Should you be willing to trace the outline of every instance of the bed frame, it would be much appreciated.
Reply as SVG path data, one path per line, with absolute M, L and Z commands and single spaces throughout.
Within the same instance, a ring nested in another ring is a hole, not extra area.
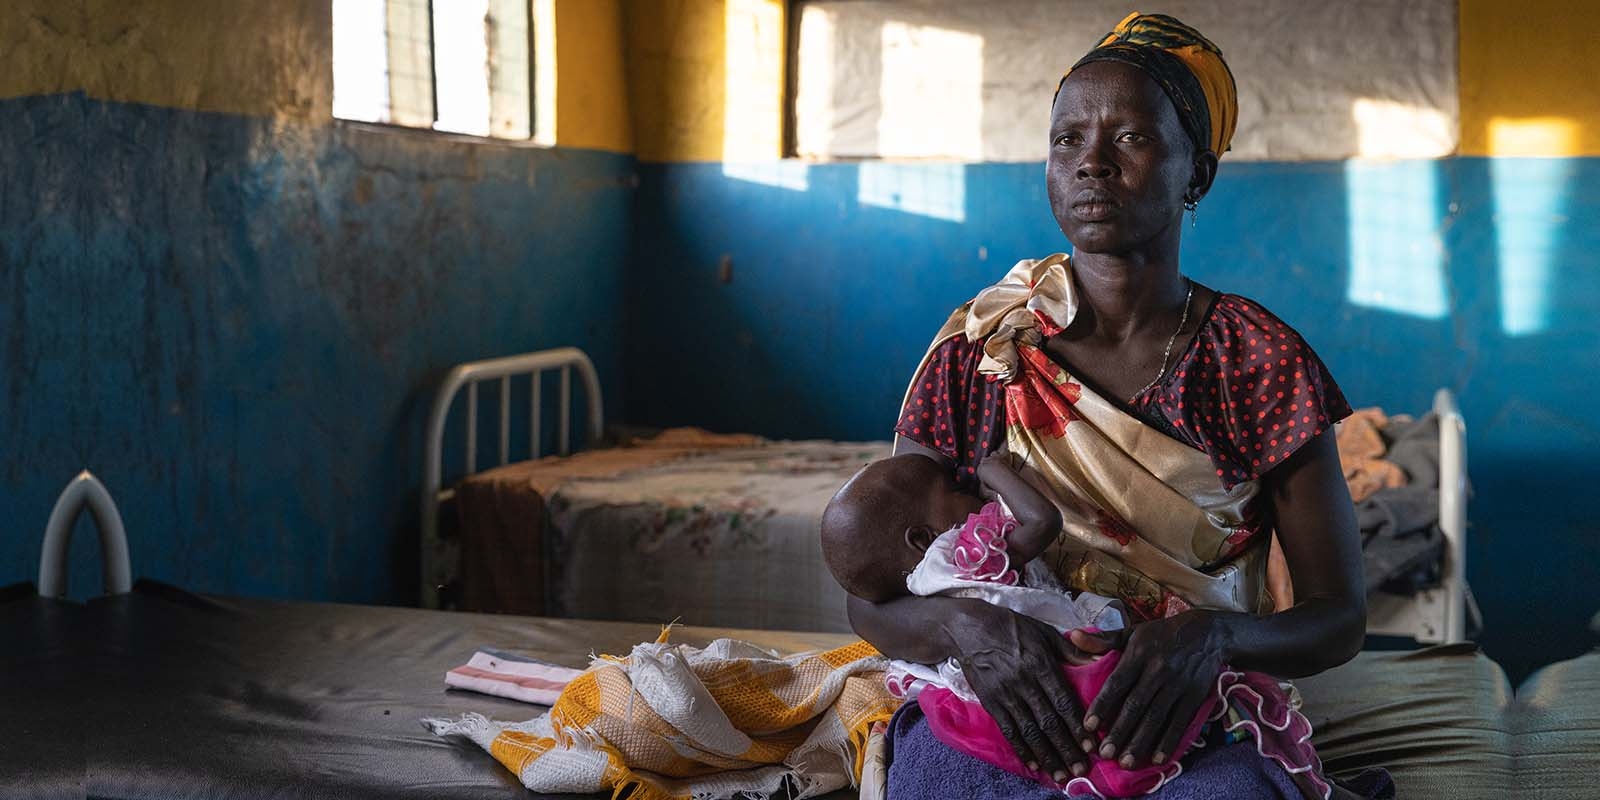
M 440 504 L 453 498 L 454 490 L 443 486 L 443 440 L 446 422 L 457 394 L 466 387 L 466 412 L 463 471 L 457 480 L 479 472 L 477 445 L 478 383 L 498 380 L 499 465 L 510 463 L 511 379 L 527 376 L 529 380 L 529 451 L 532 458 L 542 457 L 542 373 L 559 371 L 555 454 L 563 457 L 570 453 L 572 373 L 575 369 L 583 383 L 587 400 L 587 442 L 592 445 L 600 440 L 603 430 L 603 403 L 598 375 L 589 357 L 580 348 L 568 347 L 459 364 L 450 370 L 436 394 L 428 421 L 423 481 L 421 489 L 421 607 L 435 609 L 443 607 L 441 591 L 455 580 L 459 567 L 459 542 L 440 535 Z
M 1466 510 L 1468 486 L 1467 481 L 1465 424 L 1454 397 L 1448 389 L 1441 388 L 1435 393 L 1433 409 L 1439 420 L 1439 456 L 1440 460 L 1439 525 L 1446 542 L 1440 586 L 1408 598 L 1379 592 L 1368 599 L 1368 634 L 1408 637 L 1425 644 L 1455 643 L 1465 640 L 1469 607 L 1475 613 L 1475 604 L 1465 580 L 1467 521 Z
M 570 371 L 576 369 L 584 381 L 589 401 L 589 442 L 598 441 L 603 424 L 598 378 L 588 357 L 578 348 L 563 348 L 462 364 L 451 370 L 435 397 L 429 420 L 425 469 L 422 490 L 422 595 L 424 608 L 441 608 L 441 589 L 455 579 L 459 565 L 458 543 L 439 534 L 439 504 L 453 497 L 453 489 L 442 487 L 442 454 L 445 423 L 458 392 L 467 387 L 467 406 L 464 478 L 477 472 L 477 384 L 482 381 L 499 380 L 500 465 L 509 460 L 510 378 L 529 374 L 533 383 L 529 415 L 532 437 L 530 453 L 541 454 L 539 432 L 541 418 L 539 373 L 549 370 L 561 370 L 556 455 L 568 455 L 571 394 Z M 1440 420 L 1440 526 L 1447 544 L 1440 586 L 1409 598 L 1378 593 L 1368 603 L 1368 634 L 1407 637 L 1425 644 L 1464 642 L 1469 607 L 1473 602 L 1465 581 L 1466 505 L 1467 483 L 1465 425 L 1451 391 L 1441 388 L 1435 394 L 1433 408 Z

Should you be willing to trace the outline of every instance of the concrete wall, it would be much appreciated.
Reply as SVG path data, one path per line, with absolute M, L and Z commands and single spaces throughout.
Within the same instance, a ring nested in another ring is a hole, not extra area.
M 609 386 L 620 386 L 621 327 L 616 316 L 632 222 L 634 171 L 616 47 L 593 48 L 589 38 L 622 39 L 617 4 L 563 0 L 556 22 L 583 39 L 558 49 L 578 87 L 560 107 L 557 138 L 582 145 L 550 149 L 340 123 L 330 118 L 329 2 L 120 2 L 38 3 L 0 15 L 5 98 L 0 105 L 0 373 L 0 583 L 33 578 L 40 536 L 55 494 L 78 469 L 92 468 L 116 494 L 126 518 L 136 573 L 204 591 L 369 602 L 401 602 L 415 595 L 417 482 L 421 469 L 422 406 L 448 364 L 569 343 L 589 349 Z M 98 586 L 91 559 L 81 557 L 72 582 L 79 594 Z M 84 557 L 91 539 L 86 525 L 77 538 Z

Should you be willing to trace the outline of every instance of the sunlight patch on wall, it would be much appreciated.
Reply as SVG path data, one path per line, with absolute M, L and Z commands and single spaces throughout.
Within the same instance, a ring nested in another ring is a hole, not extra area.
M 1438 182 L 1435 162 L 1384 162 L 1350 161 L 1345 165 L 1350 263 L 1347 295 L 1350 303 L 1428 319 L 1441 319 L 1450 313 L 1439 216 Z
M 1456 123 L 1453 116 L 1437 109 L 1390 101 L 1361 98 L 1354 101 L 1352 111 L 1358 130 L 1358 155 L 1363 158 L 1436 158 L 1450 155 L 1456 143 Z
M 965 221 L 965 165 L 945 162 L 914 163 L 869 161 L 860 163 L 858 175 L 859 200 L 862 204 L 897 210 L 902 212 L 957 222 Z
M 882 28 L 882 74 L 880 86 L 880 114 L 878 123 L 879 155 L 889 158 L 949 158 L 979 160 L 983 157 L 982 124 L 983 118 L 984 40 L 981 36 L 943 28 L 888 22 Z
M 808 177 L 809 165 L 805 162 L 788 159 L 780 160 L 773 160 L 723 162 L 722 171 L 725 176 L 740 180 L 758 183 L 780 188 L 795 190 L 805 190 L 809 188 Z
M 1488 161 L 1493 200 L 1501 326 L 1504 333 L 1513 336 L 1535 335 L 1549 327 L 1555 265 L 1560 253 L 1568 203 L 1567 194 L 1572 175 L 1572 162 L 1565 158 L 1518 158 L 1525 154 L 1545 155 L 1575 152 L 1578 139 L 1577 125 L 1561 118 L 1491 119 L 1489 130 L 1490 151 L 1496 156 Z

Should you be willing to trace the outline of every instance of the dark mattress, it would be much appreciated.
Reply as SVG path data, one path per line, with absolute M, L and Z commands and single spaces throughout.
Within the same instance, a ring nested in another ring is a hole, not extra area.
M 659 633 L 658 626 L 196 596 L 156 584 L 140 583 L 133 593 L 76 606 L 15 594 L 0 599 L 5 730 L 0 748 L 0 794 L 25 797 L 84 796 L 115 798 L 500 798 L 528 796 L 497 763 L 472 744 L 434 737 L 417 720 L 472 711 L 503 719 L 528 719 L 539 707 L 444 688 L 443 673 L 483 646 L 507 648 L 568 665 L 584 666 L 590 652 L 620 652 Z M 1403 797 L 1505 797 L 1512 786 L 1511 737 L 1505 722 L 1510 693 L 1500 668 L 1470 647 L 1444 647 L 1407 654 L 1367 653 L 1340 669 L 1299 682 L 1328 767 L 1340 774 L 1375 765 L 1391 766 Z M 838 635 L 684 628 L 673 639 L 696 644 L 727 634 L 785 651 L 830 647 L 849 639 Z M 1570 679 L 1551 673 L 1539 689 L 1559 705 Z M 1594 713 L 1588 714 L 1588 733 L 1560 734 L 1575 747 L 1593 744 Z M 1597 680 L 1593 668 L 1584 673 L 1591 709 Z

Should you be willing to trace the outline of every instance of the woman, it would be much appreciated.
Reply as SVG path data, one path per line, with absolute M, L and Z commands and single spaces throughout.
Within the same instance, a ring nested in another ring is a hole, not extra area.
M 851 599 L 855 631 L 890 656 L 923 663 L 955 659 L 1021 759 L 1062 779 L 1081 773 L 1099 732 L 1107 732 L 1099 753 L 1132 767 L 1165 761 L 1225 665 L 1289 678 L 1310 675 L 1348 661 L 1361 647 L 1366 622 L 1357 532 L 1331 429 L 1350 409 L 1320 360 L 1295 332 L 1253 301 L 1205 287 L 1181 275 L 1178 250 L 1183 218 L 1209 191 L 1237 119 L 1233 78 L 1214 45 L 1174 18 L 1134 14 L 1125 20 L 1062 78 L 1052 108 L 1046 180 L 1051 207 L 1074 252 L 1022 263 L 955 313 L 935 339 L 910 388 L 897 429 L 896 451 L 921 453 L 953 467 L 968 482 L 985 456 L 1005 446 L 1043 476 L 1066 522 L 1051 563 L 1071 588 L 1121 597 L 1137 623 L 1117 636 L 1061 638 L 1042 624 L 983 602 L 943 597 L 907 597 L 880 604 Z M 894 726 L 890 797 L 1033 796 L 1016 778 L 948 758 L 909 708 Z M 1185 759 L 1186 774 L 1161 792 L 1170 796 L 1204 796 L 1206 783 L 1232 797 L 1324 794 L 1261 765 L 1249 741 L 1221 742 Z M 1057 665 L 1064 659 L 1080 663 L 1111 648 L 1123 648 L 1122 661 L 1089 708 L 1079 708 Z M 1267 553 L 1275 530 L 1292 580 L 1295 601 L 1275 612 L 1265 585 Z

